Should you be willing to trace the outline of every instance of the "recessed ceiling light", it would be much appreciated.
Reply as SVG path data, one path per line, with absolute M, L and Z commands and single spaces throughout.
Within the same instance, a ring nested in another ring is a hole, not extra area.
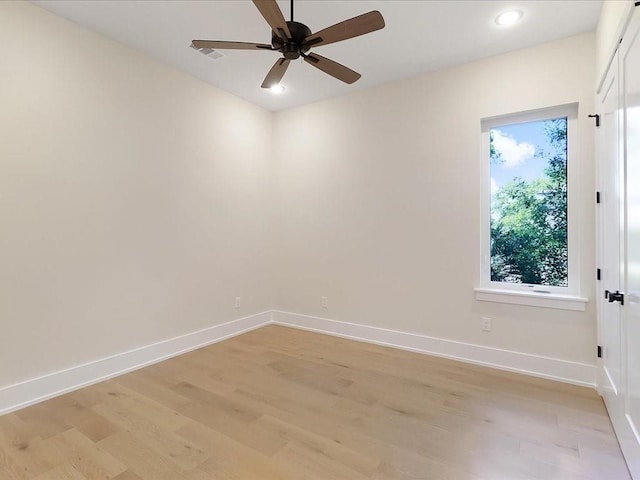
M 284 86 L 280 84 L 277 84 L 270 87 L 270 89 L 271 93 L 278 94 L 280 94 L 284 92 L 285 91 L 285 87 Z
M 518 22 L 523 16 L 523 12 L 519 10 L 511 10 L 509 11 L 505 11 L 498 15 L 495 19 L 495 23 L 500 26 L 510 26 Z

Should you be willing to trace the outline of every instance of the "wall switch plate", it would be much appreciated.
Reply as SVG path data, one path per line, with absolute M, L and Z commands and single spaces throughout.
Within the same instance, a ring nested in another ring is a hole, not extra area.
M 482 317 L 481 320 L 481 330 L 486 332 L 490 332 L 491 330 L 491 318 L 487 317 Z
M 322 297 L 321 298 L 321 307 L 325 309 L 329 308 L 328 307 L 328 297 L 324 296 Z
M 236 309 L 239 309 L 241 304 L 241 297 L 235 297 L 235 301 L 234 306 Z

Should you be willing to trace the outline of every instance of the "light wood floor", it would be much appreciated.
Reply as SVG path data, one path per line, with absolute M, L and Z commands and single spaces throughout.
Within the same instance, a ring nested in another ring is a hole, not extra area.
M 509 479 L 614 480 L 630 478 L 601 399 L 591 390 L 416 354 L 272 325 L 94 386 L 0 417 L 0 479 L 76 480 L 99 479 L 131 480 L 390 479 Z

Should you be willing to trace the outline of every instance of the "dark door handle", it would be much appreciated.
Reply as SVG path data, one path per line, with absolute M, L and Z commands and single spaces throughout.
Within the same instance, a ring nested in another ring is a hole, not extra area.
M 624 305 L 624 294 L 616 289 L 616 292 L 612 292 L 607 290 L 605 290 L 605 298 L 606 300 L 607 298 L 609 303 L 618 302 L 622 305 Z

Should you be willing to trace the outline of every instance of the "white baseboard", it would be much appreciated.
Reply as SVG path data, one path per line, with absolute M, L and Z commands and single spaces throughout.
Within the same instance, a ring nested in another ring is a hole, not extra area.
M 197 331 L 111 356 L 8 386 L 0 388 L 0 415 L 8 413 L 56 396 L 138 369 L 187 352 L 243 333 L 271 323 L 271 312 L 267 311 Z
M 421 335 L 280 311 L 267 311 L 111 356 L 8 386 L 0 388 L 0 416 L 28 406 L 164 360 L 187 352 L 273 323 L 306 330 L 433 355 L 509 371 L 595 388 L 596 382 L 596 366 L 592 365 L 459 342 Z
M 596 387 L 596 365 L 587 364 L 506 350 L 392 330 L 362 325 L 281 311 L 272 311 L 272 322 L 276 324 L 328 334 L 345 338 L 398 348 L 495 368 L 592 388 Z

